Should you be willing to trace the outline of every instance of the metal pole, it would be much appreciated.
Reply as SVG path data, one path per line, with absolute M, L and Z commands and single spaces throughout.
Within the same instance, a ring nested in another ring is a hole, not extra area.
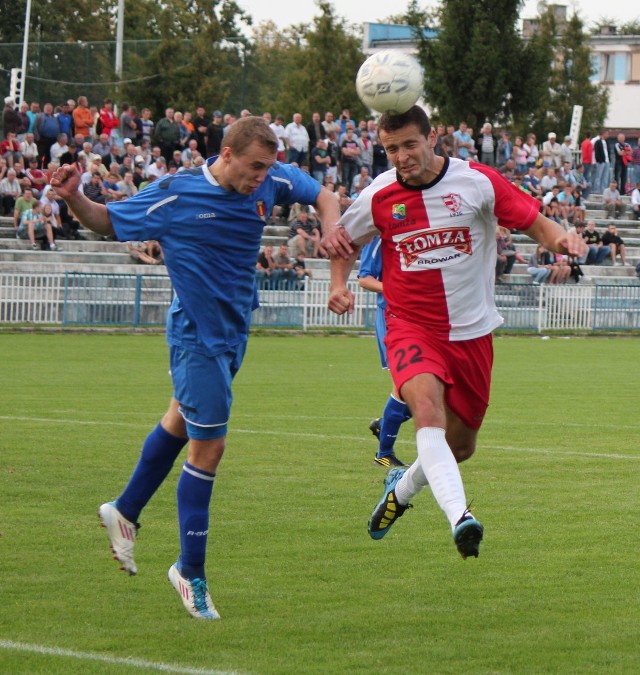
M 123 61 L 123 43 L 124 21 L 124 8 L 125 0 L 118 0 L 117 26 L 116 39 L 115 70 L 117 77 L 121 79 L 122 77 Z
M 29 33 L 31 6 L 31 0 L 27 0 L 26 4 L 25 21 L 22 58 L 21 71 L 21 84 L 20 91 L 17 102 L 18 106 L 25 98 L 25 94 L 27 66 L 27 57 Z

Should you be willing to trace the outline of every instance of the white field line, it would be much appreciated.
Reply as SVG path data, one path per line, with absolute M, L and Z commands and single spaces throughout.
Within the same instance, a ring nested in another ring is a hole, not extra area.
M 10 651 L 34 653 L 43 655 L 77 659 L 81 661 L 96 661 L 116 665 L 120 665 L 163 672 L 187 675 L 239 675 L 233 671 L 224 671 L 203 669 L 186 666 L 168 664 L 152 662 L 134 658 L 115 657 L 97 653 L 78 651 L 54 647 L 47 647 L 42 645 L 21 643 L 7 640 L 0 640 L 0 648 Z
M 598 452 L 584 452 L 546 448 L 520 447 L 484 444 L 480 443 L 480 449 L 495 450 L 508 452 L 540 454 L 556 456 L 575 456 L 585 458 L 640 461 L 640 455 Z M 141 423 L 93 420 L 77 420 L 70 418 L 44 418 L 24 416 L 11 416 L 5 415 L 0 417 L 0 421 L 29 422 L 55 424 L 68 424 L 88 426 L 113 426 L 137 429 L 141 427 Z M 308 433 L 296 431 L 277 431 L 235 428 L 231 427 L 230 433 L 271 436 L 320 439 L 325 440 L 338 440 L 360 442 L 369 435 L 356 436 Z M 596 428 L 603 428 L 609 426 L 617 428 L 638 429 L 640 425 L 602 425 L 598 424 Z M 396 442 L 401 445 L 414 446 L 414 440 L 401 439 Z M 575 424 L 577 428 L 585 425 Z M 283 420 L 292 418 L 283 416 Z M 309 419 L 322 419 L 317 417 Z M 300 419 L 297 415 L 294 419 Z M 569 424 L 565 426 L 573 426 Z

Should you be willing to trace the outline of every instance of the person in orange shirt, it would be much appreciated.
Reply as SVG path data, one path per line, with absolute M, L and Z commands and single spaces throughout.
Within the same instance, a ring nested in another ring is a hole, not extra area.
M 92 136 L 92 129 L 94 122 L 93 115 L 89 109 L 88 104 L 88 99 L 84 96 L 79 96 L 77 104 L 72 113 L 75 129 L 75 133 L 83 136 L 85 141 L 91 140 Z

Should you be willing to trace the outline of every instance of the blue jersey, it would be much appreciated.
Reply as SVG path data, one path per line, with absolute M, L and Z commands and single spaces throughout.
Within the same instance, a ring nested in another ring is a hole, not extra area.
M 358 277 L 363 277 L 370 276 L 382 282 L 382 254 L 380 237 L 376 236 L 362 248 Z M 377 293 L 377 306 L 381 309 L 386 308 L 386 301 L 382 293 Z
M 255 306 L 255 267 L 264 226 L 275 204 L 315 203 L 320 190 L 319 183 L 298 168 L 278 163 L 271 167 L 265 180 L 253 194 L 245 195 L 222 189 L 207 168 L 215 161 L 215 157 L 209 159 L 206 165 L 159 179 L 129 199 L 108 204 L 110 218 L 119 241 L 158 240 L 162 246 L 165 263 L 176 293 L 167 321 L 167 338 L 170 344 L 213 357 L 247 340 L 251 313 Z

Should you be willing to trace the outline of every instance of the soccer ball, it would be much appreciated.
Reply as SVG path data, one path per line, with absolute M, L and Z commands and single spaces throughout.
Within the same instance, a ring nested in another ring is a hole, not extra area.
M 423 90 L 423 71 L 416 59 L 409 55 L 398 50 L 382 50 L 369 57 L 359 68 L 356 78 L 356 88 L 359 98 L 365 106 L 382 113 L 400 114 L 406 112 L 415 104 L 422 94 Z

